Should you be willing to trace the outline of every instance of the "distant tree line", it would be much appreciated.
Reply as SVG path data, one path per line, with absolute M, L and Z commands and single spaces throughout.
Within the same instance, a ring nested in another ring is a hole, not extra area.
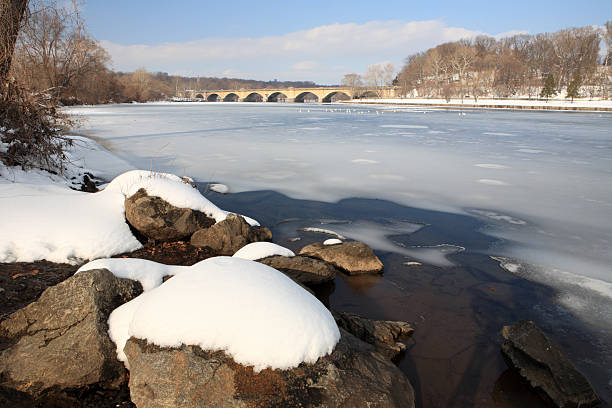
M 259 88 L 308 87 L 316 86 L 315 82 L 303 81 L 296 82 L 282 81 L 260 81 L 226 78 L 186 77 L 147 72 L 145 68 L 138 69 L 134 72 L 115 72 L 109 69 L 110 56 L 87 31 L 77 1 L 67 2 L 59 2 L 55 0 L 31 0 L 21 25 L 14 52 L 11 67 L 11 75 L 26 89 L 45 94 L 63 104 L 95 104 L 99 103 L 159 100 L 175 95 L 179 91 L 187 89 L 226 89 Z
M 533 35 L 521 34 L 498 40 L 487 36 L 479 36 L 473 39 L 444 43 L 428 50 L 411 55 L 406 58 L 404 66 L 393 82 L 402 95 L 427 97 L 462 98 L 467 95 L 477 98 L 483 96 L 506 97 L 518 96 L 537 97 L 551 97 L 565 89 L 569 98 L 578 97 L 580 88 L 584 96 L 608 98 L 610 94 L 612 54 L 612 21 L 608 21 L 603 29 L 592 27 L 570 28 L 551 33 Z M 603 54 L 600 49 L 602 43 L 604 47 Z

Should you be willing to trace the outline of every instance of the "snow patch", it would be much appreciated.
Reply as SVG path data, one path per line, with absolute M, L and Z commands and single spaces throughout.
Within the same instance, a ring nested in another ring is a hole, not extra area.
M 323 245 L 329 246 L 330 245 L 334 245 L 341 244 L 344 242 L 339 239 L 334 238 L 332 239 L 328 239 L 323 242 Z
M 491 169 L 505 169 L 509 168 L 508 166 L 497 164 L 485 163 L 481 163 L 483 164 L 476 164 L 474 165 L 475 167 Z
M 341 235 L 336 232 L 331 230 L 313 227 L 308 227 L 304 228 L 300 228 L 299 230 L 306 232 L 311 232 L 325 234 L 334 236 L 338 238 L 338 239 L 345 240 L 346 238 L 342 235 Z
M 293 251 L 279 245 L 269 242 L 254 242 L 246 245 L 237 251 L 232 257 L 245 259 L 253 261 L 276 255 L 287 257 L 294 257 L 295 255 Z
M 106 258 L 92 261 L 80 267 L 75 274 L 85 271 L 105 268 L 112 272 L 115 276 L 139 281 L 142 285 L 145 292 L 159 286 L 163 282 L 163 278 L 167 276 L 173 276 L 189 268 L 186 266 L 174 266 L 166 265 L 144 259 L 126 258 Z
M 210 190 L 221 194 L 228 194 L 230 191 L 229 187 L 227 186 L 228 185 L 215 183 L 216 184 L 209 184 L 208 187 Z

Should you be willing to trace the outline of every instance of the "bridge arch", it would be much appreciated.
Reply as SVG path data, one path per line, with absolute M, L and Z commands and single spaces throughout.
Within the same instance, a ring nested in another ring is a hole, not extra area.
M 319 97 L 315 94 L 311 92 L 303 92 L 301 93 L 295 97 L 295 103 L 313 102 L 317 102 L 319 101 Z
M 200 94 L 195 95 L 195 98 L 198 99 L 204 99 L 204 96 L 203 95 L 199 93 Z
M 287 102 L 285 101 L 289 98 L 284 93 L 280 92 L 275 92 L 268 96 L 267 101 L 268 102 Z
M 223 99 L 224 102 L 238 102 L 239 100 L 239 96 L 235 93 L 228 93 Z
M 328 103 L 337 101 L 342 100 L 350 100 L 351 98 L 349 95 L 344 92 L 340 91 L 334 91 L 325 96 L 322 100 L 323 103 Z
M 244 101 L 249 102 L 263 102 L 264 99 L 262 95 L 256 92 L 253 92 L 244 98 Z
M 377 92 L 369 90 L 370 91 L 365 91 L 360 94 L 359 97 L 360 98 L 379 98 L 379 96 Z
M 210 102 L 217 102 L 221 100 L 220 96 L 218 94 L 214 93 L 209 95 L 208 94 L 207 101 Z

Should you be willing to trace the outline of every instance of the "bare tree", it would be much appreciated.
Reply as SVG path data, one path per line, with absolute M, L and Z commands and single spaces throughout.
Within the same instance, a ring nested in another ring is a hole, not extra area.
M 450 62 L 454 73 L 458 78 L 460 86 L 459 91 L 462 103 L 465 95 L 465 82 L 470 73 L 476 54 L 474 50 L 468 42 L 465 42 L 460 44 L 460 45 L 452 56 Z
M 27 7 L 28 0 L 0 0 L 0 85 L 6 82 L 11 67 L 12 59 L 16 41 L 24 14 Z
M 366 85 L 374 90 L 379 97 L 383 97 L 384 88 L 392 84 L 395 70 L 393 64 L 389 63 L 376 63 L 378 64 L 373 64 L 367 67 L 364 77 Z
M 104 69 L 109 60 L 108 54 L 87 32 L 76 0 L 71 3 L 59 5 L 53 1 L 40 0 L 33 3 L 30 17 L 24 26 L 18 38 L 14 69 L 24 84 L 31 89 L 48 90 L 57 98 L 70 95 L 70 87 L 83 78 L 89 76 L 97 70 Z
M 354 98 L 360 97 L 361 89 L 363 86 L 363 82 L 360 75 L 355 73 L 351 73 L 349 74 L 345 74 L 341 82 L 341 85 L 349 88 Z

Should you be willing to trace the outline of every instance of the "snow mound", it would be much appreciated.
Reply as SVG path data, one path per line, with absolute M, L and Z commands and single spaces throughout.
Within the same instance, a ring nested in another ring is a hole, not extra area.
M 106 258 L 92 261 L 80 267 L 75 274 L 81 272 L 96 269 L 100 269 L 105 268 L 112 272 L 115 276 L 139 281 L 142 285 L 145 292 L 161 285 L 165 276 L 176 275 L 189 268 L 186 266 L 178 266 L 166 265 L 144 259 L 126 258 Z
M 134 236 L 125 220 L 124 200 L 126 196 L 131 195 L 143 187 L 149 195 L 157 196 L 178 207 L 197 209 L 219 221 L 224 220 L 229 212 L 220 209 L 205 198 L 185 180 L 170 174 L 136 170 L 127 172 L 117 177 L 101 191 L 94 194 L 71 190 L 67 186 L 36 171 L 20 172 L 15 170 L 13 180 L 4 174 L 15 169 L 0 165 L 0 198 L 2 205 L 0 216 L 0 262 L 29 262 L 44 259 L 54 262 L 65 262 L 76 264 L 89 259 L 106 258 L 119 253 L 132 251 L 143 247 Z M 254 219 L 244 217 L 250 225 L 259 225 Z
M 344 242 L 339 239 L 333 238 L 332 239 L 328 239 L 323 242 L 323 245 L 329 246 L 330 245 L 334 245 L 341 244 Z
M 219 222 L 224 220 L 229 212 L 220 209 L 200 194 L 200 192 L 191 185 L 189 181 L 172 174 L 140 170 L 131 170 L 117 177 L 106 187 L 104 191 L 108 191 L 119 192 L 125 196 L 128 197 L 136 193 L 140 188 L 144 188 L 150 196 L 160 197 L 172 205 L 181 208 L 188 208 L 202 212 Z M 248 217 L 244 217 L 247 222 L 252 226 L 259 226 L 258 222 Z
M 110 336 L 117 345 L 119 360 L 126 361 L 122 351 L 125 343 L 130 336 L 143 339 L 162 347 L 178 347 L 183 344 L 199 346 L 207 350 L 222 350 L 240 364 L 253 366 L 256 372 L 268 367 L 275 369 L 287 369 L 298 366 L 301 362 L 314 363 L 319 358 L 332 352 L 340 337 L 340 332 L 330 312 L 313 296 L 283 274 L 268 266 L 244 259 L 228 257 L 215 257 L 200 262 L 190 267 L 158 287 L 143 294 L 113 311 L 109 318 Z
M 294 252 L 286 248 L 276 244 L 268 242 L 257 242 L 248 244 L 237 251 L 232 257 L 250 260 L 257 260 L 272 256 L 278 255 L 287 257 L 291 257 L 295 256 Z

